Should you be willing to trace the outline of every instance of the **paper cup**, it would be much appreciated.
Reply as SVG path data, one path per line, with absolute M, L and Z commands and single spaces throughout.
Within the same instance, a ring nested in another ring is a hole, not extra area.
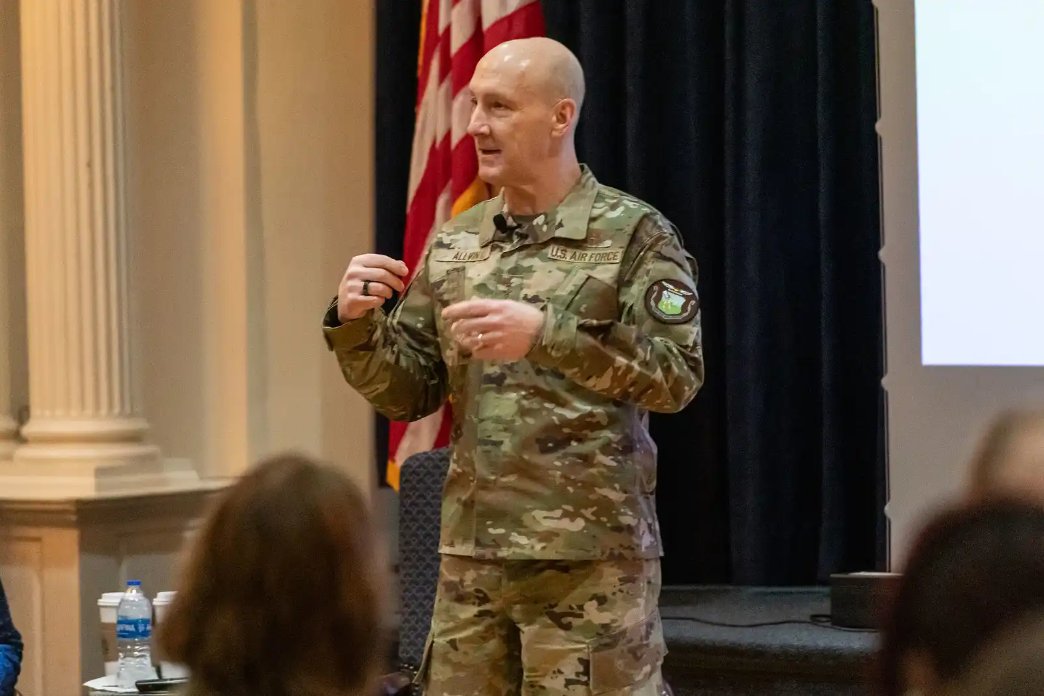
M 118 655 L 116 629 L 118 604 L 123 596 L 123 592 L 108 592 L 102 594 L 97 603 L 99 609 L 101 634 L 100 632 L 102 654 L 105 666 L 105 672 L 107 676 L 116 674 L 118 665 Z
M 158 593 L 153 601 L 153 605 L 155 616 L 155 622 L 157 625 L 161 623 L 165 617 L 170 604 L 173 602 L 176 592 L 172 591 L 163 591 Z
M 176 591 L 162 591 L 157 594 L 153 602 L 153 607 L 155 616 L 154 627 L 154 636 L 156 635 L 155 628 L 162 624 L 167 614 L 168 609 L 176 595 Z M 163 679 L 178 678 L 187 678 L 189 674 L 187 668 L 181 664 L 165 661 L 161 659 L 159 665 L 161 674 Z M 154 644 L 153 651 L 154 656 L 163 656 Z

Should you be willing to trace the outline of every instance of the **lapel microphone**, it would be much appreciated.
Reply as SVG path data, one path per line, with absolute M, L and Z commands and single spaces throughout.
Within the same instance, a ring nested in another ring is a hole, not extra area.
M 504 238 L 509 239 L 521 228 L 521 225 L 509 225 L 506 218 L 502 213 L 497 213 L 493 218 L 493 223 L 498 233 Z

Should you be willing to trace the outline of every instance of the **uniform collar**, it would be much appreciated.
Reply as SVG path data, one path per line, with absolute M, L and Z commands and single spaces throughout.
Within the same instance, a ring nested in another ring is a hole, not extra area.
M 540 243 L 553 238 L 580 240 L 587 236 L 588 223 L 599 183 L 586 165 L 581 165 L 581 175 L 565 198 L 552 210 L 538 215 L 529 224 L 533 242 Z M 479 230 L 479 245 L 484 246 L 493 239 L 496 230 L 493 219 L 498 214 L 506 214 L 503 192 L 486 203 Z

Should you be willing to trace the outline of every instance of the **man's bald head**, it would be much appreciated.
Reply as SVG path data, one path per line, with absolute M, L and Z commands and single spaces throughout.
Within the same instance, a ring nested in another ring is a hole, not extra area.
M 481 71 L 495 71 L 517 78 L 516 87 L 527 90 L 551 103 L 564 99 L 572 99 L 576 104 L 578 113 L 584 99 L 585 85 L 583 70 L 576 56 L 560 42 L 543 36 L 507 41 L 497 45 L 480 60 L 476 68 L 476 75 Z
M 583 72 L 575 56 L 562 44 L 547 38 L 530 38 L 505 42 L 490 50 L 478 63 L 470 83 L 472 110 L 467 133 L 473 137 L 477 151 L 480 178 L 495 186 L 540 188 L 557 177 L 572 178 L 578 176 L 574 139 L 580 106 L 584 97 Z

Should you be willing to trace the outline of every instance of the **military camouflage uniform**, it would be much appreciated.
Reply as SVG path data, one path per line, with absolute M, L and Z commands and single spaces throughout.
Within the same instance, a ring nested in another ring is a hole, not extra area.
M 416 420 L 435 411 L 448 399 L 453 409 L 452 458 L 444 490 L 441 536 L 442 570 L 433 624 L 429 694 L 524 694 L 658 694 L 663 644 L 658 615 L 660 536 L 655 512 L 656 448 L 647 430 L 647 411 L 677 412 L 691 400 L 704 379 L 695 263 L 666 219 L 642 201 L 598 183 L 588 169 L 558 207 L 523 223 L 513 235 L 497 231 L 493 217 L 506 211 L 499 196 L 456 216 L 436 234 L 409 288 L 389 317 L 379 310 L 339 326 L 334 303 L 327 312 L 324 331 L 348 381 L 389 419 Z M 440 310 L 466 298 L 511 299 L 532 304 L 544 311 L 544 326 L 527 358 L 514 363 L 473 360 L 453 339 Z

